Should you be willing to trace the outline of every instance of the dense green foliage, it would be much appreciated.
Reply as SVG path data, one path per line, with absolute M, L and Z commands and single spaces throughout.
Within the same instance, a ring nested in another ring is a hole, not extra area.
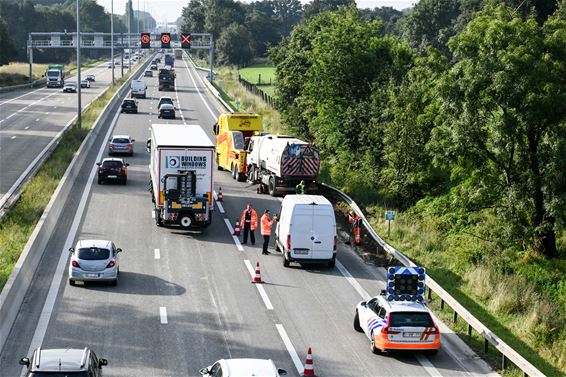
M 8 64 L 10 61 L 15 51 L 15 48 L 12 43 L 8 35 L 8 31 L 7 26 L 5 22 L 0 15 L 0 65 Z
M 464 0 L 458 1 L 422 0 L 408 16 L 400 17 L 401 33 L 396 37 L 383 33 L 383 23 L 352 7 L 319 15 L 300 25 L 269 55 L 276 67 L 277 107 L 289 132 L 316 143 L 324 156 L 322 176 L 369 205 L 404 209 L 408 220 L 416 228 L 410 254 L 440 277 L 451 271 L 463 282 L 456 289 L 462 289 L 505 323 L 518 340 L 523 337 L 557 369 L 543 363 L 550 375 L 566 371 L 566 333 L 565 214 L 566 193 L 566 2 L 508 2 Z M 483 276 L 495 291 L 474 286 Z M 537 303 L 536 309 L 524 304 L 529 300 Z M 422 241 L 432 233 L 437 241 Z M 520 291 L 530 296 L 516 301 Z

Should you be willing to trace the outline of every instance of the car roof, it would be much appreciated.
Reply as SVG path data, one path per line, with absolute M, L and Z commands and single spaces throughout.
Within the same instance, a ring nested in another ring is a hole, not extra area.
M 238 359 L 223 359 L 224 366 L 227 371 L 228 376 L 277 376 L 277 370 L 272 360 L 268 359 L 236 358 Z
M 87 248 L 91 247 L 104 248 L 110 248 L 111 242 L 112 241 L 106 240 L 90 240 L 86 239 L 88 240 L 79 240 L 77 243 L 76 247 L 79 248 Z
M 113 134 L 112 139 L 117 138 L 125 138 L 130 139 L 130 136 L 128 135 L 114 135 Z
M 164 99 L 167 99 L 172 100 L 172 97 L 168 96 L 161 96 L 159 100 L 160 101 Z
M 430 311 L 427 306 L 423 303 L 416 302 L 410 301 L 387 301 L 383 295 L 376 296 L 383 307 L 389 312 L 424 312 L 429 313 Z
M 32 371 L 53 372 L 66 371 L 64 372 L 85 371 L 88 361 L 87 355 L 90 353 L 88 349 L 72 349 L 38 349 L 34 354 L 31 367 Z
M 124 162 L 123 159 L 119 158 L 105 158 L 101 161 L 103 162 L 112 161 L 118 161 L 123 163 Z
M 307 204 L 328 205 L 332 205 L 325 197 L 318 195 L 286 195 L 283 200 L 287 203 L 300 204 Z

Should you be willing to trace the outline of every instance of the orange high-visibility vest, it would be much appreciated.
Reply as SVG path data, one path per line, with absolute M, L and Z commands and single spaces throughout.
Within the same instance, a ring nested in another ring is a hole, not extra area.
M 253 209 L 251 209 L 251 216 L 250 229 L 253 230 L 257 229 L 258 223 L 258 217 L 257 212 Z M 240 225 L 242 228 L 246 226 L 245 217 L 247 210 L 247 209 L 245 209 L 242 214 L 241 219 L 241 223 Z
M 261 235 L 270 236 L 271 234 L 272 226 L 276 219 L 270 220 L 268 214 L 264 214 L 261 219 Z

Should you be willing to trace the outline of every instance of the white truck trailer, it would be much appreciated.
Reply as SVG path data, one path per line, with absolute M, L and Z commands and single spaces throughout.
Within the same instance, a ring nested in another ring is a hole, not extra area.
M 165 225 L 178 225 L 184 229 L 196 227 L 206 227 L 211 224 L 213 205 L 212 201 L 213 183 L 213 163 L 215 152 L 215 146 L 201 127 L 197 125 L 165 124 L 152 124 L 150 130 L 150 137 L 147 141 L 147 149 L 150 154 L 150 189 L 154 206 L 156 224 L 160 226 Z
M 265 187 L 271 196 L 275 196 L 285 193 L 295 193 L 295 187 L 302 179 L 305 184 L 305 193 L 316 193 L 317 189 L 316 178 L 320 168 L 319 152 L 313 145 L 293 137 L 280 135 L 266 135 L 262 136 L 252 136 L 247 151 L 248 155 L 247 164 L 248 181 L 259 183 L 261 187 Z

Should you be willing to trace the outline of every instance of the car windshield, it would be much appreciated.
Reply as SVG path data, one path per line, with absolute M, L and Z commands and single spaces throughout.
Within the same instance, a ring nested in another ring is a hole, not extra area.
M 115 143 L 126 144 L 130 143 L 130 140 L 126 138 L 114 138 L 112 141 L 112 143 Z
M 131 100 L 125 100 L 123 103 L 126 105 L 134 105 L 135 103 L 135 101 Z
M 78 258 L 84 260 L 103 260 L 108 259 L 110 255 L 110 251 L 108 249 L 104 248 L 91 247 L 89 248 L 80 248 L 78 251 Z
M 105 168 L 121 168 L 123 165 L 121 161 L 104 161 L 102 165 Z
M 429 313 L 423 312 L 393 312 L 390 316 L 390 327 L 430 327 L 435 326 Z

